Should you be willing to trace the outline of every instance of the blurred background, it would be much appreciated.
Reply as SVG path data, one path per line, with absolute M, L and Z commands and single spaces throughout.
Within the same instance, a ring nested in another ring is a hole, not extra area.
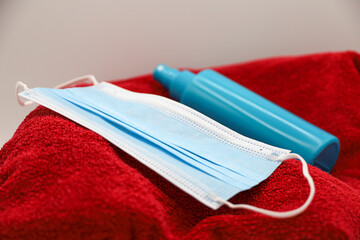
M 360 0 L 300 0 L 296 1 L 274 0 L 244 1 L 234 0 L 223 1 L 215 0 L 183 0 L 179 1 L 167 0 L 138 1 L 132 0 L 0 0 L 0 111 L 0 147 L 11 138 L 18 125 L 34 107 L 21 107 L 17 104 L 14 87 L 17 81 L 23 81 L 30 87 L 52 87 L 72 78 L 87 74 L 93 74 L 99 81 L 127 78 L 146 73 L 150 73 L 157 64 L 164 63 L 173 67 L 190 67 L 195 68 L 234 63 L 275 56 L 294 55 L 322 52 L 350 50 L 360 51 Z

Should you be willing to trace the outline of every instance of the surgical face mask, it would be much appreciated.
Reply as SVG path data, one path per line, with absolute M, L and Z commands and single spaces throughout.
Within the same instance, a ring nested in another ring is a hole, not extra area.
M 274 217 L 282 218 L 294 216 L 304 211 L 313 199 L 315 188 L 304 160 L 298 155 L 292 154 L 287 150 L 271 146 L 245 137 L 225 127 L 202 114 L 186 106 L 172 100 L 160 96 L 132 92 L 105 82 L 99 84 L 91 77 L 95 85 L 90 87 L 61 89 L 37 88 L 29 89 L 22 83 L 18 83 L 17 88 L 20 103 L 25 106 L 33 101 L 57 112 L 99 134 L 112 143 L 129 154 L 190 195 L 207 206 L 215 210 L 224 204 L 231 208 L 245 208 Z M 269 177 L 283 160 L 296 158 L 302 161 L 304 175 L 310 184 L 310 194 L 304 205 L 297 209 L 286 212 L 276 212 L 244 204 L 232 204 L 228 200 L 239 192 L 250 189 Z M 80 78 L 74 82 L 84 80 Z

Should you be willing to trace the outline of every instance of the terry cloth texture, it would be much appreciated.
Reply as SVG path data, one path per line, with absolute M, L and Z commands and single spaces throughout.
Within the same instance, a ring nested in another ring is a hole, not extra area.
M 10 140 L 2 148 L 0 154 L 0 239 L 249 239 L 360 239 L 360 56 L 354 52 L 317 54 L 297 57 L 282 57 L 212 68 L 226 76 L 338 137 L 341 143 L 341 154 L 331 175 L 310 165 L 309 169 L 316 186 L 315 198 L 307 210 L 299 216 L 287 219 L 276 219 L 246 210 L 232 210 L 224 206 L 216 211 L 209 209 L 95 133 L 43 107 L 39 107 L 28 115 Z M 230 200 L 234 203 L 245 203 L 277 211 L 287 211 L 301 206 L 308 196 L 309 190 L 307 182 L 302 175 L 301 164 L 298 160 L 290 160 L 283 163 L 269 178 L 250 190 L 240 193 Z M 158 94 L 168 97 L 168 92 L 148 74 L 127 80 L 115 81 L 116 85 L 133 91 Z

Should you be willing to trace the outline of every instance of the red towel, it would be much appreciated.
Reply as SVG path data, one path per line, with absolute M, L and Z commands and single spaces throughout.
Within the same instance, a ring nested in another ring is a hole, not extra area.
M 310 166 L 310 173 L 314 179 L 316 187 L 315 198 L 307 210 L 299 216 L 287 219 L 276 219 L 246 210 L 232 210 L 224 206 L 216 211 L 206 207 L 95 133 L 43 107 L 38 107 L 21 124 L 11 140 L 5 144 L 0 153 L 0 239 L 196 239 L 240 239 L 244 238 L 271 239 L 360 239 L 360 56 L 353 52 L 319 54 L 297 57 L 283 57 L 213 68 L 221 73 L 338 137 L 341 143 L 340 156 L 331 174 Z M 303 204 L 309 194 L 309 187 L 302 175 L 301 162 L 294 160 L 285 162 L 266 180 L 254 188 L 239 194 L 230 200 L 234 203 L 245 203 L 278 211 L 292 210 Z M 168 96 L 168 92 L 149 75 L 114 83 L 120 86 L 134 91 L 158 94 Z

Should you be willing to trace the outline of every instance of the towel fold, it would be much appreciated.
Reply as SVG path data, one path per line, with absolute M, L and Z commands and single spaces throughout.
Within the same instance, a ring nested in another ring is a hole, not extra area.
M 228 77 L 288 110 L 338 137 L 341 143 L 340 155 L 331 175 L 310 165 L 309 170 L 315 182 L 316 188 L 315 198 L 307 210 L 297 217 L 286 219 L 275 219 L 246 210 L 232 210 L 224 206 L 216 211 L 211 210 L 174 186 L 139 162 L 111 144 L 95 133 L 44 107 L 39 107 L 29 114 L 19 127 L 12 138 L 0 150 L 0 239 L 195 239 L 242 239 L 246 238 L 265 239 L 360 239 L 360 55 L 354 52 L 342 52 L 307 55 L 298 57 L 280 57 L 212 68 Z M 308 198 L 309 186 L 302 175 L 301 162 L 294 160 L 285 161 L 267 180 L 253 188 L 237 195 L 229 201 L 236 203 L 245 203 L 277 211 L 286 211 L 299 207 Z M 149 75 L 113 82 L 114 84 L 133 91 L 157 94 L 168 97 L 167 91 Z

